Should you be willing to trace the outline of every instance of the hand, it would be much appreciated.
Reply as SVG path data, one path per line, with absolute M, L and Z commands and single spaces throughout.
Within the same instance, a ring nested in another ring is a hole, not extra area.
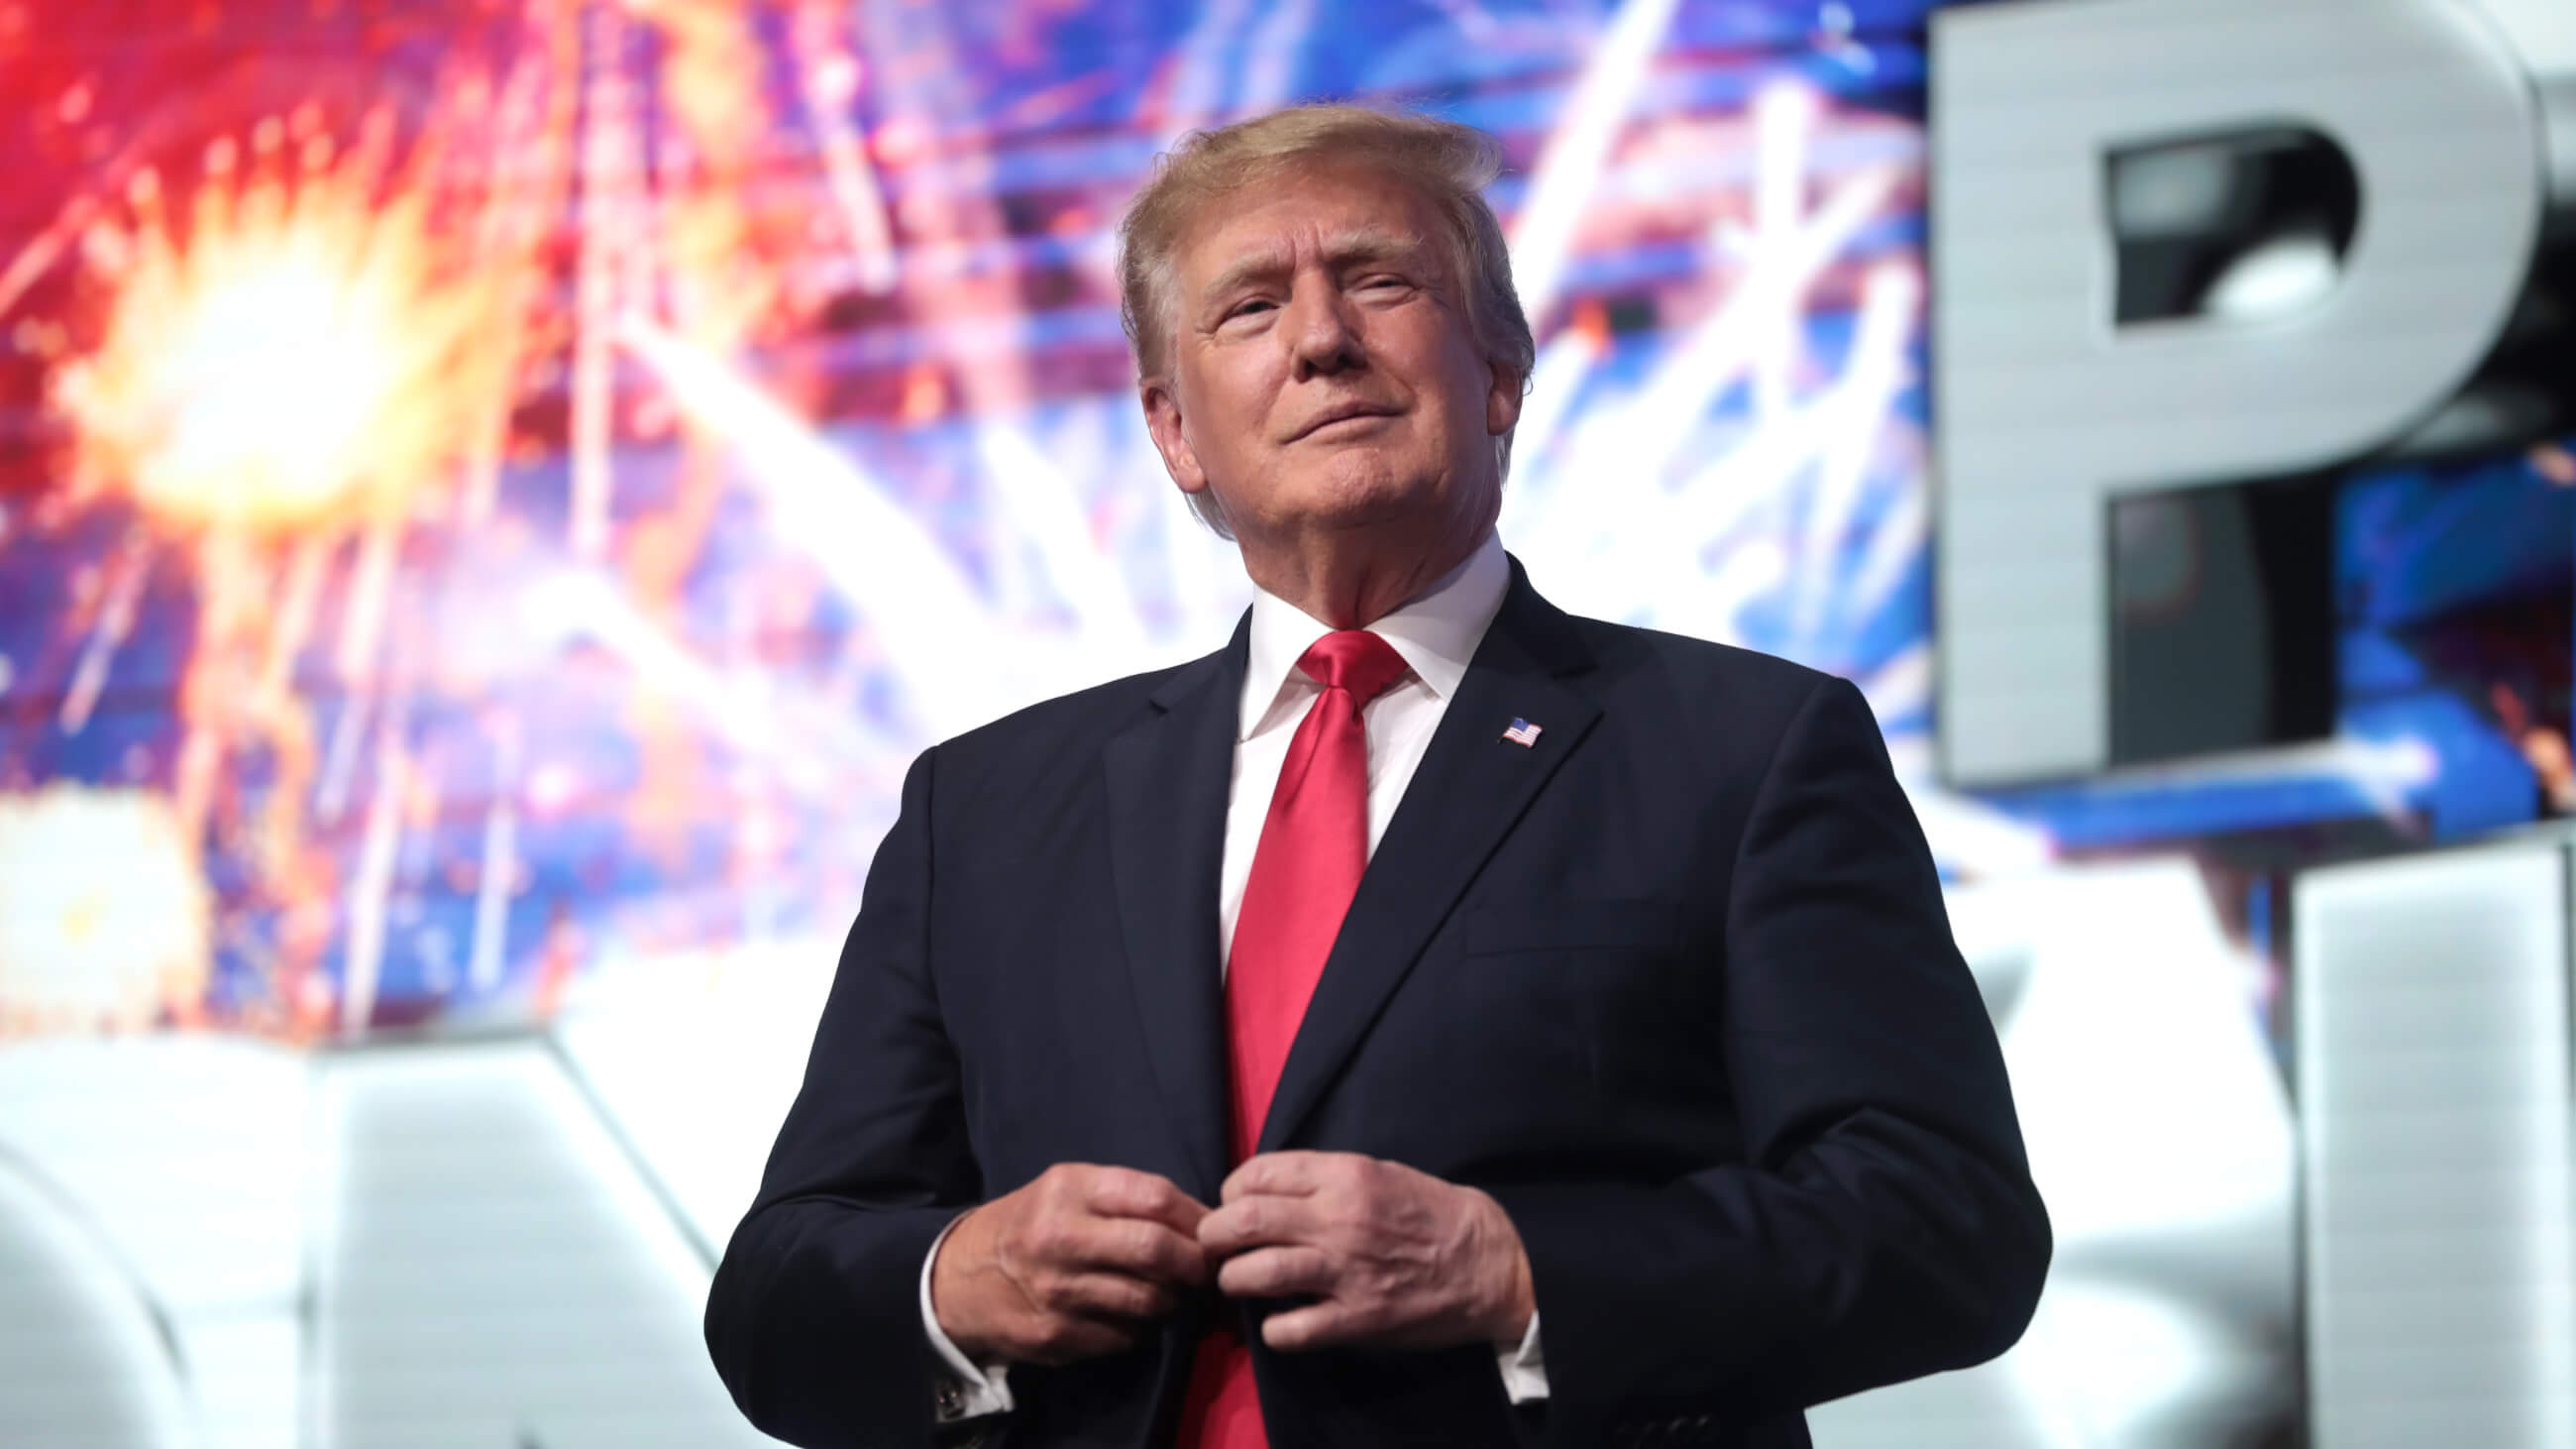
M 1221 1186 L 1221 1206 L 1198 1223 L 1198 1240 L 1219 1263 L 1218 1288 L 1243 1297 L 1312 1297 L 1320 1301 L 1269 1315 L 1261 1331 L 1268 1346 L 1285 1352 L 1345 1344 L 1420 1350 L 1474 1342 L 1508 1345 L 1519 1342 L 1535 1309 L 1530 1267 L 1519 1235 L 1500 1205 L 1483 1191 L 1450 1183 L 1396 1163 L 1348 1153 L 1282 1152 L 1251 1158 Z
M 941 1245 L 932 1267 L 932 1306 L 942 1331 L 970 1360 L 1062 1364 L 1130 1347 L 1142 1325 L 1172 1313 L 1182 1290 L 1201 1287 L 1209 1267 L 1194 1233 L 1208 1210 L 1163 1177 L 1126 1168 L 1060 1163 L 1010 1194 L 969 1210 Z

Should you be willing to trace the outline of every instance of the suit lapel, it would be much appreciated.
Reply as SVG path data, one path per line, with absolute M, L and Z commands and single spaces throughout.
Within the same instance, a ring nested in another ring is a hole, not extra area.
M 1104 750 L 1111 863 L 1130 979 L 1153 1073 L 1188 1161 L 1199 1180 L 1179 1185 L 1211 1203 L 1226 1172 L 1224 1038 L 1217 908 L 1225 820 L 1249 636 L 1247 613 L 1227 648 L 1177 672 L 1152 695 L 1150 715 L 1112 738 Z
M 1591 665 L 1566 616 L 1535 594 L 1516 559 L 1510 589 L 1373 855 L 1291 1047 L 1257 1150 L 1278 1151 L 1319 1099 L 1465 889 L 1556 769 L 1580 742 L 1600 714 L 1599 705 L 1564 679 Z M 1502 736 L 1517 719 L 1541 726 L 1537 739 L 1525 747 Z

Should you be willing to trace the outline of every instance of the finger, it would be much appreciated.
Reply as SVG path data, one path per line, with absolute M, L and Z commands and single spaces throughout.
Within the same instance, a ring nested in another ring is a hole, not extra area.
M 1112 1217 L 1139 1218 L 1161 1223 L 1184 1235 L 1194 1234 L 1198 1222 L 1209 1210 L 1163 1176 L 1132 1169 L 1102 1167 L 1087 1185 L 1084 1201 L 1093 1212 Z
M 1221 1292 L 1233 1297 L 1255 1297 L 1330 1296 L 1339 1279 L 1332 1261 L 1322 1250 L 1310 1247 L 1265 1247 L 1228 1259 L 1218 1273 L 1217 1284 Z
M 1125 1274 L 1097 1272 L 1074 1275 L 1064 1281 L 1051 1306 L 1060 1312 L 1108 1320 L 1119 1326 L 1156 1321 L 1169 1316 L 1178 1307 L 1178 1295 L 1164 1285 Z
M 1264 1321 L 1262 1331 L 1265 1344 L 1282 1352 L 1300 1352 L 1361 1341 L 1365 1324 L 1352 1310 L 1337 1302 L 1328 1300 L 1269 1315 Z
M 1092 1217 L 1076 1220 L 1062 1234 L 1054 1262 L 1061 1267 L 1078 1270 L 1106 1270 L 1157 1281 L 1197 1286 L 1207 1280 L 1207 1252 L 1194 1237 L 1148 1219 Z
M 1200 1222 L 1196 1240 L 1206 1252 L 1220 1259 L 1261 1246 L 1312 1244 L 1318 1239 L 1322 1222 L 1314 1202 L 1305 1198 L 1258 1196 L 1240 1199 L 1214 1211 Z
M 1332 1171 L 1336 1159 L 1357 1156 L 1353 1154 L 1304 1151 L 1283 1151 L 1253 1156 L 1237 1167 L 1220 1186 L 1220 1204 L 1230 1204 L 1247 1195 L 1302 1196 L 1313 1192 L 1320 1177 Z

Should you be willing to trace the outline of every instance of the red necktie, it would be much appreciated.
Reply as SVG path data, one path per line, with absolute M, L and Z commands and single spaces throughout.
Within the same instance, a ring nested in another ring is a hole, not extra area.
M 1251 1156 L 1298 1027 L 1366 867 L 1368 771 L 1362 708 L 1406 673 L 1405 661 L 1384 639 L 1363 630 L 1340 630 L 1322 636 L 1300 659 L 1297 667 L 1323 689 L 1292 737 L 1260 836 L 1240 907 L 1225 984 L 1231 1085 L 1233 1161 Z M 1179 1435 L 1180 1449 L 1267 1449 L 1248 1348 L 1228 1327 L 1213 1330 L 1199 1345 Z

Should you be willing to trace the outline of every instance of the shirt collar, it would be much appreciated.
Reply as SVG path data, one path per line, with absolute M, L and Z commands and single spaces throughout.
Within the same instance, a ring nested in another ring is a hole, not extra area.
M 1468 558 L 1400 607 L 1364 627 L 1386 639 L 1433 695 L 1445 700 L 1454 694 L 1506 594 L 1511 573 L 1497 534 L 1490 531 Z M 1273 722 L 1291 695 L 1289 685 L 1308 683 L 1295 667 L 1304 652 L 1331 629 L 1286 601 L 1256 587 L 1251 609 L 1249 653 L 1239 712 L 1238 741 L 1249 739 Z

